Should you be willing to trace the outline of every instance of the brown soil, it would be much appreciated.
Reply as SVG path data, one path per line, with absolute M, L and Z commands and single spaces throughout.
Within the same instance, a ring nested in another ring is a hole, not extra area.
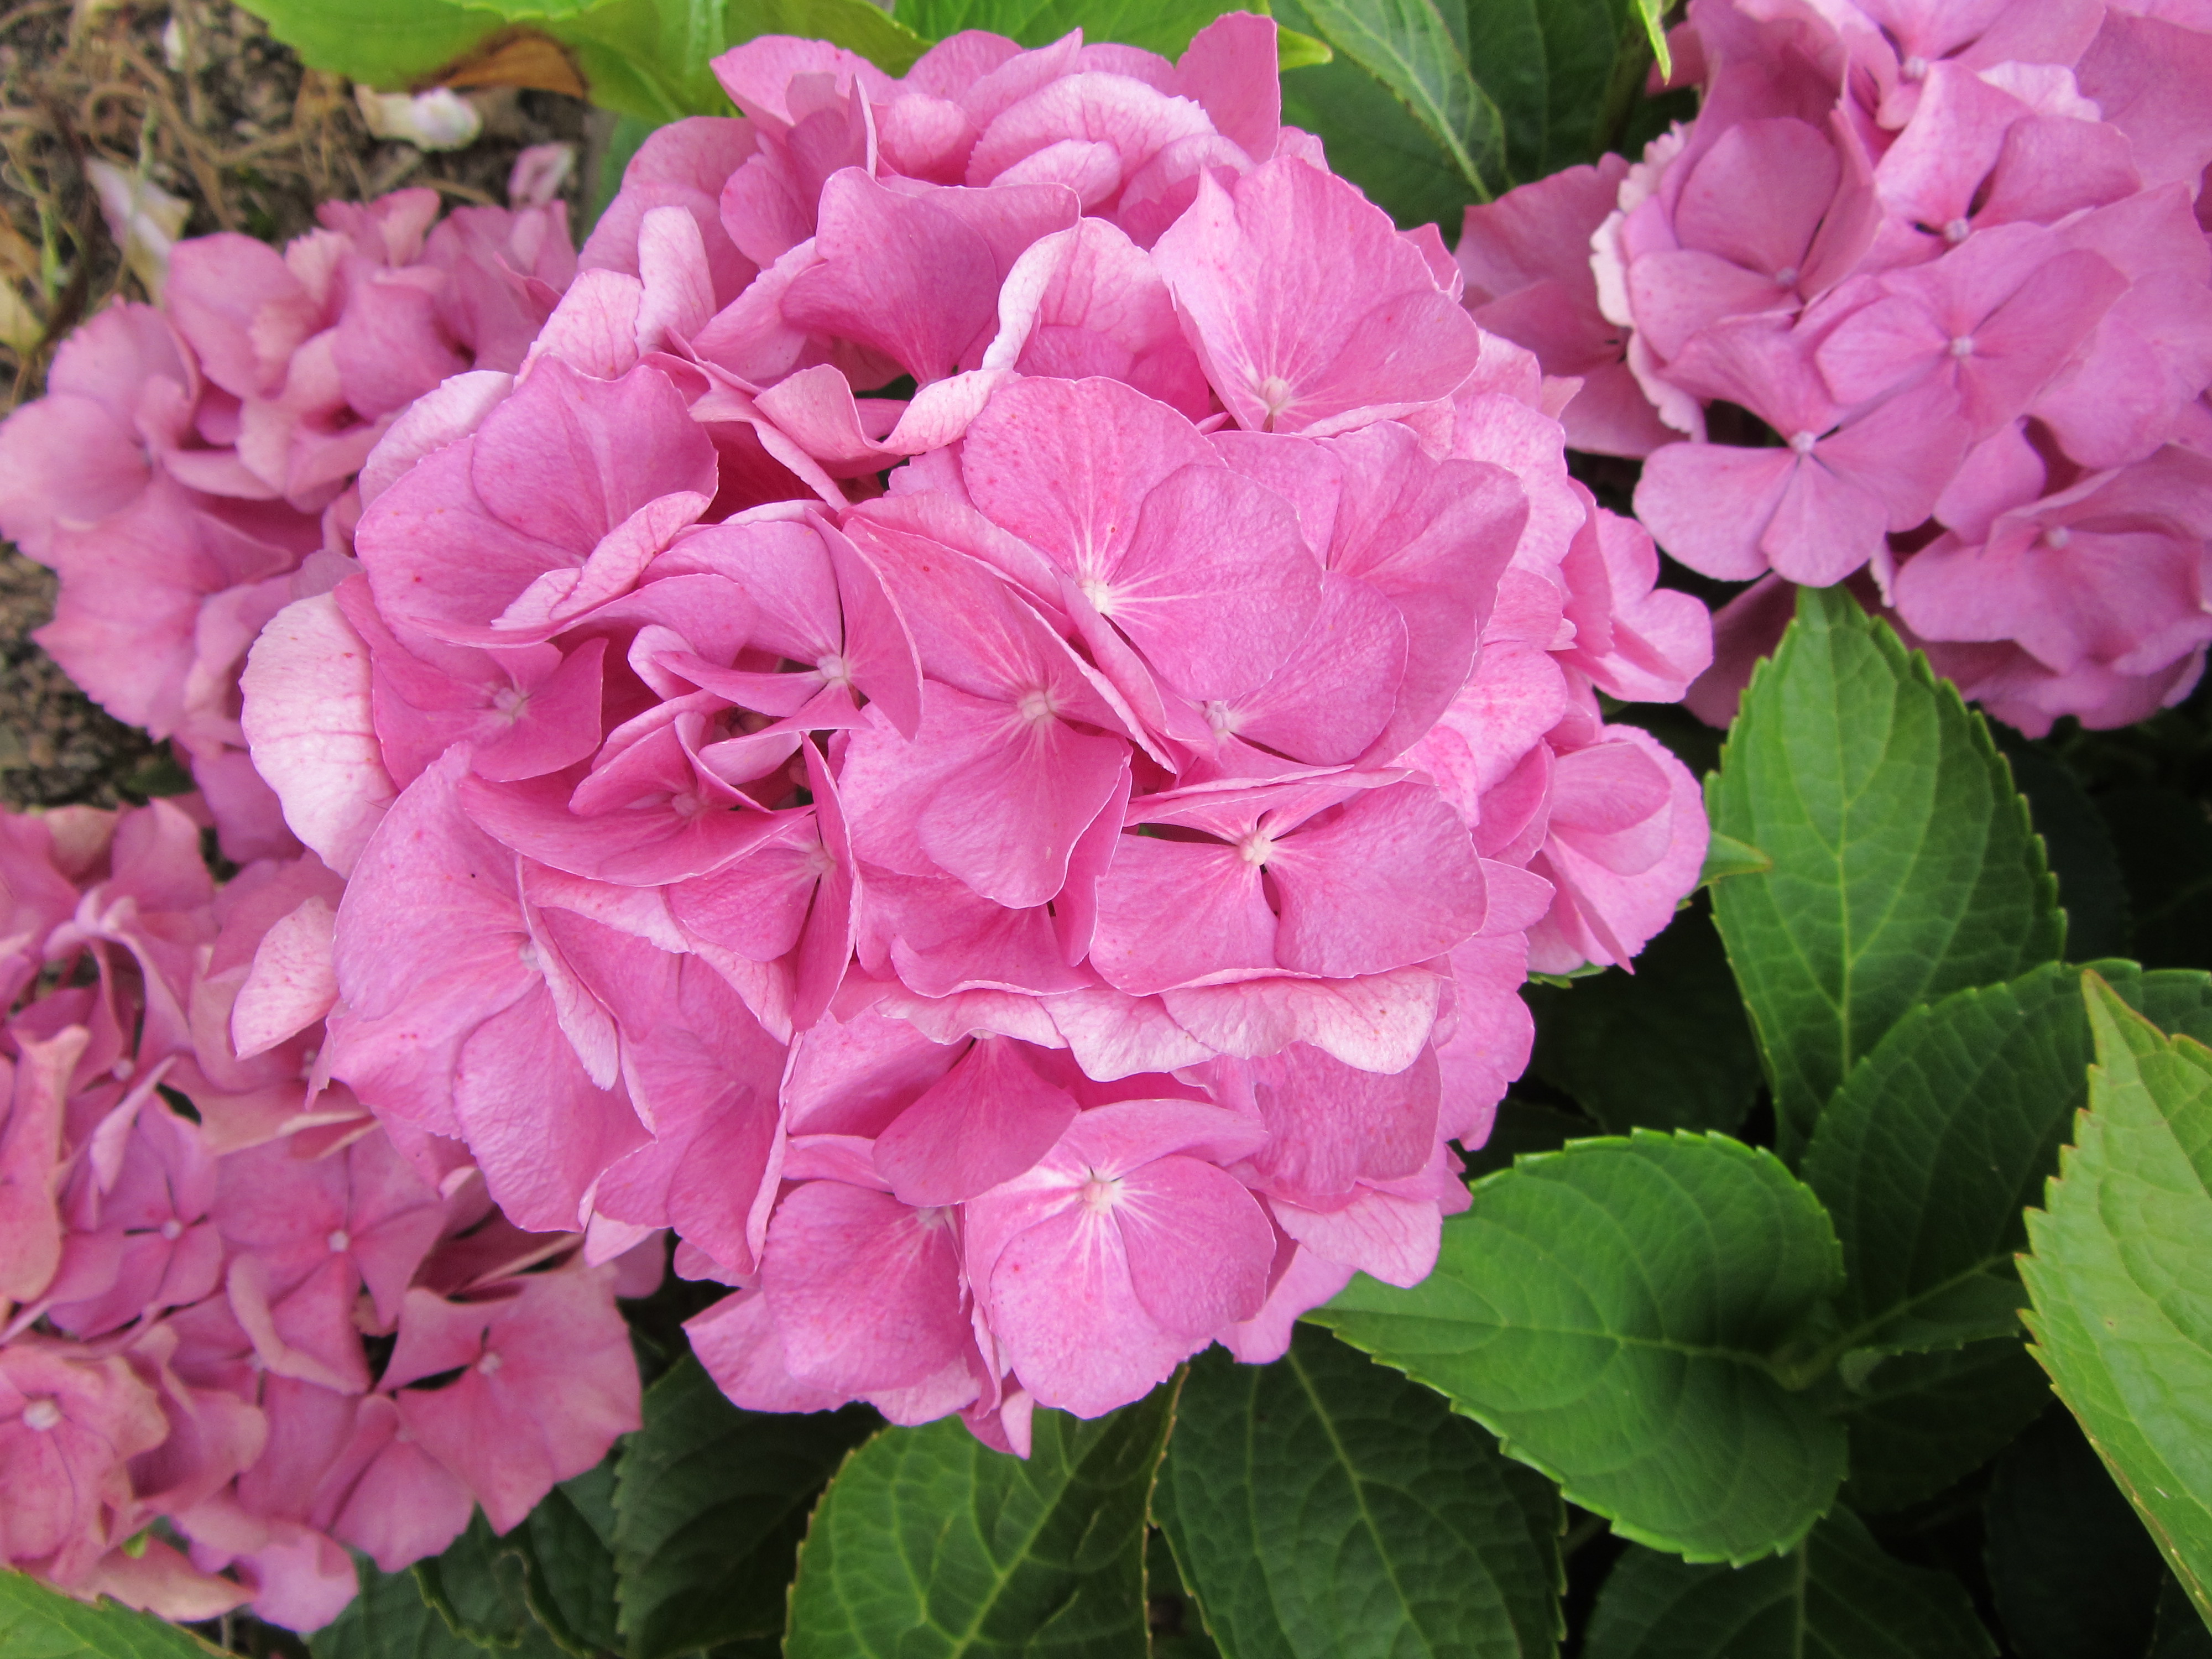
M 484 118 L 484 135 L 466 151 L 433 155 L 373 138 L 363 127 L 347 82 L 302 66 L 254 17 L 220 0 L 0 0 L 0 278 L 31 322 L 20 345 L 0 344 L 0 415 L 39 392 L 53 347 L 76 324 L 118 295 L 143 300 L 102 221 L 82 164 L 94 156 L 144 172 L 158 187 L 193 204 L 187 234 L 236 230 L 279 242 L 311 227 L 315 204 L 326 198 L 365 199 L 403 185 L 434 185 L 452 204 L 501 202 L 514 156 L 526 145 L 561 139 L 591 152 L 606 125 L 577 100 L 549 93 L 502 89 L 470 94 Z M 114 801 L 154 754 L 148 739 L 93 708 L 27 635 L 51 614 L 52 578 L 0 543 L 0 800 L 9 806 Z M 580 166 L 568 186 L 572 216 L 579 210 Z

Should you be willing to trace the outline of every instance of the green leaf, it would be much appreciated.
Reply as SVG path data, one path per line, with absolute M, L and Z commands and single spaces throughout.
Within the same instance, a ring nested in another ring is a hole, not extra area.
M 1764 873 L 1772 869 L 1774 861 L 1759 848 L 1717 833 L 1711 836 L 1708 852 L 1700 876 L 1701 887 L 1732 876 Z
M 1848 1279 L 1825 1356 L 1845 1358 L 1853 1452 L 1850 1498 L 1863 1508 L 1888 1509 L 1942 1489 L 1997 1450 L 2041 1409 L 2046 1390 L 2039 1373 L 2019 1346 L 2016 1310 L 2026 1297 L 2012 1264 L 2027 1239 L 2024 1212 L 2057 1168 L 2059 1150 L 2086 1096 L 2092 1041 L 2075 970 L 2051 964 L 2005 985 L 1961 992 L 1906 1015 L 1852 1073 L 1820 1119 L 1802 1172 L 1831 1212 L 1843 1249 Z M 2173 971 L 2143 975 L 2127 963 L 2102 965 L 2122 995 L 2167 1025 L 2212 1035 L 2212 978 Z M 1954 1349 L 1995 1338 L 1970 1364 L 1872 1364 L 1873 1352 Z
M 1617 1133 L 1635 1127 L 1734 1131 L 1755 1103 L 1760 1083 L 1759 1058 L 1708 909 L 1701 899 L 1672 921 L 1638 959 L 1634 975 L 1616 969 L 1560 988 L 1532 987 L 1523 993 L 1538 1024 L 1531 1069 Z
M 1278 26 L 1278 70 L 1282 71 L 1324 64 L 1334 61 L 1334 52 L 1325 42 L 1310 35 Z
M 710 59 L 731 46 L 764 33 L 792 33 L 827 39 L 860 52 L 893 73 L 903 72 L 925 46 L 921 38 L 867 0 L 481 0 L 465 6 L 442 0 L 240 0 L 310 66 L 387 88 L 418 82 L 475 52 L 489 36 L 519 27 L 538 30 L 568 50 L 596 104 L 658 124 L 690 114 L 728 114 L 732 107 L 710 70 Z
M 1646 38 L 1662 80 L 1671 78 L 1673 72 L 1670 50 L 1667 38 L 1664 19 L 1671 0 L 1634 0 L 1634 10 L 1645 32 Z
M 1904 1565 L 1888 1556 L 1846 1510 L 1823 1519 L 1803 1545 L 1784 1558 L 1740 1568 L 1690 1565 L 1650 1551 L 1633 1548 L 1618 1562 L 1601 1590 L 1583 1650 L 1586 1659 L 1977 1659 L 1996 1652 L 1964 1588 L 1948 1575 Z
M 2075 1115 L 2087 1102 L 2093 1039 L 2081 1001 L 2080 970 L 2048 963 L 2008 984 L 1963 991 L 1906 1014 L 1851 1073 L 1820 1118 L 1802 1171 L 1833 1218 L 1849 1280 L 1836 1310 L 1844 1328 L 1835 1347 L 1926 1351 L 2020 1331 L 2013 1312 L 2023 1302 L 2012 1261 L 2027 1239 L 2024 1211 L 2053 1173 Z M 2212 977 L 2172 971 L 2143 975 L 2130 963 L 2106 963 L 2099 968 L 2127 1003 L 2150 1011 L 2161 1025 L 2212 1036 Z
M 436 1609 L 458 1635 L 482 1647 L 511 1649 L 525 1644 L 538 1652 L 551 1650 L 529 1610 L 526 1585 L 528 1569 L 519 1531 L 503 1539 L 494 1535 L 481 1510 L 472 1511 L 468 1527 L 441 1556 L 417 1562 L 413 1568 L 423 1599 Z
M 2003 981 L 2062 953 L 2064 922 L 2038 838 L 1981 717 L 1843 590 L 1800 589 L 1798 614 L 1772 658 L 1756 668 L 1706 798 L 1716 830 L 1764 849 L 1775 862 L 1768 872 L 1736 876 L 1714 887 L 1715 915 L 1761 1046 L 1776 1097 L 1778 1147 L 1793 1161 L 1803 1149 L 1820 1112 L 1849 1071 L 1909 1009 L 1966 987 Z
M 743 1638 L 774 1638 L 783 1628 L 787 1589 L 810 1505 L 842 1458 L 874 1427 L 877 1419 L 864 1408 L 805 1415 L 748 1413 L 730 1404 L 695 1358 L 687 1356 L 645 1393 L 642 1426 L 626 1445 L 616 1477 L 613 1534 L 621 1628 L 634 1659 L 661 1659 Z
M 15 1659 L 202 1659 L 219 1651 L 191 1633 L 150 1615 L 104 1600 L 96 1605 L 86 1605 L 21 1573 L 0 1568 L 0 1652 Z
M 786 1650 L 790 1659 L 937 1659 L 937 1656 L 1050 1655 L 1060 1659 L 1144 1659 L 1147 1642 L 1142 1588 L 1146 1511 L 1174 1408 L 1174 1382 L 1116 1412 L 1089 1422 L 1042 1409 L 1033 1418 L 1031 1455 L 1024 1461 L 982 1446 L 957 1419 L 884 1431 L 847 1459 L 817 1508 L 799 1557 Z
M 1282 77 L 1283 119 L 1322 137 L 1332 169 L 1356 183 L 1402 227 L 1430 222 L 1455 225 L 1474 193 L 1411 112 L 1365 70 L 1340 54 L 1332 53 L 1332 62 L 1318 66 L 1286 69 Z M 1317 27 L 1297 0 L 1276 0 L 1271 7 L 1281 27 L 1318 39 Z
M 1886 1355 L 1862 1352 L 1844 1358 L 1838 1396 L 1831 1407 L 1849 1434 L 1851 1470 L 1842 1496 L 1853 1507 L 1872 1514 L 1894 1510 L 1942 1492 L 1996 1455 L 2051 1403 L 2049 1383 L 2018 1337 L 2004 1337 L 1943 1352 Z
M 1651 58 L 1638 0 L 1482 0 L 1467 7 L 1466 60 L 1474 80 L 1495 102 L 1503 115 L 1509 173 L 1513 182 L 1528 182 L 1595 158 L 1602 151 L 1639 88 Z
M 2073 1116 L 2087 1100 L 2090 1039 L 2078 970 L 2053 963 L 2007 983 L 1963 991 L 1905 1015 L 1837 1091 L 1805 1151 L 1805 1178 L 1834 1218 L 1850 1284 L 1835 1305 L 1844 1328 L 1835 1349 L 1936 1349 L 2018 1333 L 2013 1311 L 2021 1302 L 2012 1257 L 2027 1240 L 2023 1211 L 2054 1171 Z M 2156 994 L 2162 1010 L 2179 1011 L 2192 1001 L 2212 1031 L 2212 981 L 2182 972 L 2143 977 L 2130 962 L 2103 964 L 2132 1003 Z
M 242 9 L 261 19 L 278 39 L 294 49 L 308 66 L 382 87 L 402 86 L 469 53 L 486 36 L 508 25 L 497 11 L 445 3 L 445 0 L 239 0 Z
M 2203 1267 L 2212 1257 L 2212 1050 L 2187 1036 L 2168 1039 L 2093 974 L 2083 976 L 2098 1062 L 2090 1077 L 2090 1101 L 2040 1211 L 2027 1218 L 2032 1253 L 2021 1265 L 2034 1307 L 2027 1316 L 2039 1359 L 2125 1491 L 2200 1612 L 2212 1615 L 2212 1300 Z
M 581 1659 L 623 1646 L 618 1633 L 616 1570 L 614 1555 L 616 1460 L 611 1456 L 586 1473 L 558 1486 L 537 1506 L 518 1533 L 527 1564 L 526 1595 L 529 1607 L 560 1645 Z
M 425 1599 L 412 1571 L 383 1575 L 365 1556 L 355 1556 L 362 1591 L 333 1622 L 307 1638 L 312 1659 L 485 1659 L 486 1650 L 460 1636 Z
M 1312 30 L 1340 55 L 1365 70 L 1406 108 L 1438 149 L 1464 189 L 1476 200 L 1487 201 L 1506 187 L 1504 125 L 1498 106 L 1471 76 L 1466 57 L 1466 15 L 1453 0 L 1301 0 Z
M 1993 1598 L 2014 1650 L 2023 1659 L 2095 1659 L 2145 1654 L 2152 1643 L 2159 1593 L 2166 1576 L 2157 1550 L 2070 1416 L 2054 1409 L 1998 1459 L 1984 1504 L 1985 1558 Z
M 1803 1342 L 1802 1328 L 1841 1279 L 1836 1238 L 1815 1198 L 1770 1154 L 1720 1137 L 1638 1132 L 1630 1138 L 1577 1141 L 1557 1153 L 1532 1155 L 1473 1187 L 1471 1209 L 1445 1223 L 1440 1263 L 1425 1282 L 1401 1291 L 1361 1277 L 1313 1318 L 1386 1363 L 1437 1389 L 1502 1437 L 1505 1451 L 1557 1480 L 1568 1499 L 1609 1517 L 1620 1534 L 1695 1559 L 1743 1561 L 1792 1546 L 1830 1504 L 1844 1473 L 1844 1432 L 1807 1395 L 1785 1388 L 1776 1354 Z
M 1029 46 L 1044 46 L 1080 26 L 1087 41 L 1114 41 L 1146 48 L 1171 58 L 1178 57 L 1198 31 L 1228 10 L 1267 10 L 1248 0 L 901 0 L 896 14 L 899 22 L 930 40 L 941 40 L 964 29 L 981 29 L 1005 35 Z
M 1234 1659 L 1360 1659 L 1419 1652 L 1502 1659 L 1554 1653 L 1560 1633 L 1559 1539 L 1563 1513 L 1551 1484 L 1499 1455 L 1492 1439 L 1438 1398 L 1310 1327 L 1300 1327 L 1285 1358 L 1267 1366 L 1240 1365 L 1218 1348 L 1194 1361 L 1184 1385 L 1154 1507 L 1212 1631 Z

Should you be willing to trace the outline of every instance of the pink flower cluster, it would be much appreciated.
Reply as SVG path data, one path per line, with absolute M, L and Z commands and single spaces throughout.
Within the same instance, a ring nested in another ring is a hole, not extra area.
M 527 1235 L 501 1218 L 460 1146 L 386 1129 L 318 1066 L 328 992 L 326 940 L 341 884 L 313 857 L 254 863 L 216 890 L 191 817 L 160 801 L 120 816 L 82 808 L 0 817 L 0 1565 L 189 1620 L 250 1604 L 260 1617 L 302 1631 L 326 1624 L 356 1594 L 351 1545 L 390 1571 L 446 1547 L 480 1503 L 495 1529 L 512 1528 L 556 1482 L 593 1466 L 638 1419 L 639 1378 L 615 1299 L 658 1282 L 660 1255 L 586 1268 L 574 1234 Z
M 163 306 L 119 305 L 97 316 L 60 349 L 44 397 L 0 423 L 0 532 L 62 578 L 55 618 L 37 638 L 71 677 L 115 717 L 175 742 L 214 815 L 226 853 L 236 861 L 298 853 L 272 797 L 251 769 L 238 727 L 237 676 L 249 643 L 270 615 L 319 583 L 323 554 L 346 554 L 360 503 L 352 483 L 365 458 L 412 401 L 461 369 L 515 369 L 574 270 L 562 205 L 461 209 L 439 223 L 437 192 L 416 188 L 362 206 L 331 203 L 319 211 L 322 227 L 278 251 L 243 234 L 216 234 L 176 244 Z
M 766 37 L 716 62 L 744 118 L 682 121 L 647 142 L 520 374 L 463 373 L 413 404 L 362 466 L 358 573 L 279 613 L 252 651 L 243 730 L 294 830 L 348 880 L 331 937 L 328 1066 L 401 1136 L 464 1142 L 514 1225 L 584 1234 L 593 1261 L 672 1225 L 679 1272 L 737 1288 L 692 1326 L 702 1357 L 740 1404 L 802 1411 L 860 1397 L 904 1423 L 960 1413 L 991 1443 L 1024 1449 L 1033 1403 L 1092 1415 L 1136 1397 L 1212 1340 L 1261 1359 L 1358 1267 L 1404 1285 L 1429 1271 L 1441 1216 L 1465 1201 L 1450 1142 L 1476 1143 L 1528 1048 L 1525 973 L 1627 961 L 1698 879 L 1707 831 L 1692 778 L 1637 729 L 1605 725 L 1595 695 L 1673 700 L 1711 660 L 1706 612 L 1656 583 L 1651 542 L 1568 479 L 1555 411 L 1571 391 L 1472 319 L 1434 228 L 1401 235 L 1280 118 L 1273 22 L 1238 14 L 1209 26 L 1176 64 L 1127 47 L 957 35 L 896 81 L 826 44 Z
M 2105 727 L 2140 720 L 2195 685 L 2212 635 L 2206 560 L 2212 537 L 2212 11 L 2197 0 L 1694 0 L 1677 43 L 1685 76 L 1705 82 L 1698 118 L 1653 143 L 1642 162 L 1572 169 L 1469 212 L 1458 253 L 1480 321 L 1536 349 L 1547 372 L 1586 377 L 1564 416 L 1573 443 L 1647 459 L 1636 510 L 1670 555 L 1721 580 L 1765 579 L 1718 623 L 1723 663 L 1692 704 L 1723 720 L 1787 605 L 1778 582 L 1828 586 L 1862 570 L 1904 630 L 1992 713 L 2038 736 L 2063 714 Z

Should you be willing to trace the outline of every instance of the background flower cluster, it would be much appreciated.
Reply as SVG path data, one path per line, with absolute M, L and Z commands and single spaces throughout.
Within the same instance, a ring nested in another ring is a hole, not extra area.
M 1759 578 L 1720 621 L 1722 663 L 1693 705 L 1724 725 L 1755 659 L 1771 649 L 1790 613 L 1789 582 L 1822 586 L 1850 579 L 1989 712 L 2038 737 L 2062 715 L 2118 727 L 2181 700 L 2197 682 L 2212 630 L 2203 569 L 2212 515 L 2212 248 L 2207 248 L 2203 182 L 2212 144 L 2212 19 L 2189 7 L 2076 6 L 2069 0 L 1889 10 L 1698 1 L 1676 34 L 1677 77 L 1704 86 L 1696 119 L 1653 141 L 1642 159 L 1570 169 L 1468 213 L 1458 251 L 1485 325 L 1534 349 L 1549 373 L 1587 377 L 1565 418 L 1578 447 L 1645 458 L 1636 514 L 1675 559 L 1723 581 Z

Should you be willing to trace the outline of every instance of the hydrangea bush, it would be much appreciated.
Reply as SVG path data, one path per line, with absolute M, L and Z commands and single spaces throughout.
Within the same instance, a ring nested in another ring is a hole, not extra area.
M 2212 309 L 2197 16 L 2080 4 L 1823 8 L 1696 0 L 1650 91 L 1701 86 L 1694 121 L 1468 209 L 1455 251 L 1333 169 L 1343 118 L 1278 67 L 1328 47 L 1241 12 L 1123 43 L 947 28 L 902 57 L 874 11 L 841 43 L 762 33 L 711 59 L 728 104 L 645 135 L 579 250 L 526 155 L 508 209 L 338 204 L 282 253 L 236 235 L 178 242 L 163 301 L 93 319 L 0 434 L 0 528 L 62 578 L 46 647 L 111 712 L 175 740 L 197 791 L 131 810 L 1 816 L 0 1562 L 77 1599 L 311 1633 L 317 1656 L 547 1648 L 647 1659 L 782 1639 L 792 1655 L 1069 1645 L 1085 1652 L 1556 1651 L 1566 1506 L 1593 1654 L 1735 1651 L 1711 1632 L 1791 1596 L 1777 1639 L 1990 1652 L 1973 1601 L 1882 1516 L 2057 1467 L 2116 1538 L 2149 1631 L 2182 1631 L 2212 1565 L 2188 1423 L 2096 1316 L 2142 1283 L 2109 1192 L 2179 1191 L 2160 1239 L 2212 1238 L 2199 1170 L 2212 992 L 2194 945 L 2068 969 L 2068 903 L 2093 935 L 2122 876 L 2067 763 L 2015 745 L 2030 800 L 1960 690 L 2020 728 L 2126 723 L 2187 696 L 2203 658 Z M 1385 90 L 1417 59 L 1505 122 L 1481 60 L 1377 14 L 1350 31 L 1297 14 Z M 1989 1595 L 2017 1636 L 2033 1598 L 1992 1507 Z M 2155 1297 L 2181 1381 L 2212 1380 L 2212 1332 Z M 2152 1523 L 2154 1549 L 2064 1416 L 2043 1419 L 2046 1371 Z M 1629 517 L 1611 471 L 1568 452 L 1644 459 Z M 1711 617 L 1696 580 L 1758 580 Z M 1714 765 L 1683 701 L 1730 733 Z

